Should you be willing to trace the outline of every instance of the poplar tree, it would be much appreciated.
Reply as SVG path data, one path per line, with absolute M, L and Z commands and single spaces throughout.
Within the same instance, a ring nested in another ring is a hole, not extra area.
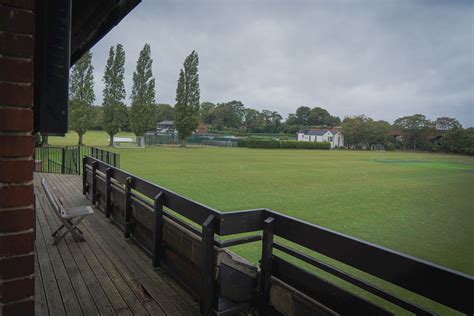
M 91 62 L 92 60 L 92 53 L 88 51 L 77 61 L 73 67 L 71 75 L 70 92 L 70 102 L 71 106 L 70 115 L 70 128 L 76 132 L 79 136 L 78 145 L 83 145 L 83 136 L 92 125 L 91 123 L 92 119 L 92 107 L 95 100 L 94 88 L 93 67 Z
M 200 94 L 198 68 L 199 61 L 198 54 L 193 50 L 190 55 L 186 57 L 183 67 L 180 71 L 176 93 L 175 119 L 175 123 L 182 146 L 185 146 L 185 139 L 191 135 L 193 131 L 195 131 L 199 123 Z
M 138 58 L 135 72 L 133 74 L 133 85 L 131 99 L 130 126 L 132 131 L 138 136 L 142 136 L 149 130 L 153 128 L 156 121 L 155 88 L 155 80 L 152 73 L 152 65 L 153 61 L 151 57 L 151 50 L 149 44 L 145 44 Z
M 110 138 L 109 142 L 109 146 L 113 146 L 113 138 L 126 124 L 128 112 L 124 102 L 126 95 L 124 84 L 124 75 L 125 53 L 122 44 L 117 44 L 115 48 L 112 46 L 109 51 L 109 55 L 105 69 L 103 79 L 104 84 L 103 97 L 103 128 L 108 133 Z

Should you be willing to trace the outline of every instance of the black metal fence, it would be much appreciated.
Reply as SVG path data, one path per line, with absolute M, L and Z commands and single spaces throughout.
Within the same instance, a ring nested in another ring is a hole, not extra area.
M 87 146 L 68 146 L 64 147 L 54 146 L 47 146 L 45 147 L 39 147 L 35 148 L 35 156 L 34 171 L 39 172 L 69 174 L 73 174 L 77 175 L 81 174 L 82 168 L 83 157 L 90 156 L 116 167 L 120 167 L 120 154 L 95 147 Z
M 401 297 L 319 260 L 284 243 L 274 240 L 276 236 L 316 253 L 321 254 L 443 305 L 467 314 L 474 313 L 474 301 L 471 296 L 474 291 L 474 277 L 373 244 L 267 209 L 262 209 L 228 212 L 221 212 L 199 203 L 91 157 L 84 157 L 83 191 L 124 231 L 125 237 L 132 237 L 153 259 L 153 265 L 162 267 L 179 279 L 187 275 L 186 260 L 177 261 L 177 256 L 163 240 L 163 223 L 170 220 L 186 228 L 200 238 L 199 262 L 192 272 L 200 276 L 181 281 L 197 291 L 200 301 L 202 314 L 206 315 L 213 309 L 218 314 L 226 314 L 221 299 L 225 288 L 237 288 L 235 282 L 225 285 L 226 277 L 222 277 L 223 269 L 217 269 L 215 249 L 262 240 L 262 251 L 257 282 L 253 283 L 256 299 L 249 303 L 258 308 L 260 316 L 274 313 L 269 293 L 275 278 L 302 293 L 335 314 L 385 315 L 390 314 L 385 308 L 350 292 L 291 262 L 272 250 L 276 249 L 354 285 L 406 310 L 419 314 L 430 315 L 434 313 L 425 307 L 415 304 L 405 297 Z M 220 237 L 253 232 L 259 234 L 220 241 Z M 198 229 L 174 215 L 176 213 L 202 227 Z

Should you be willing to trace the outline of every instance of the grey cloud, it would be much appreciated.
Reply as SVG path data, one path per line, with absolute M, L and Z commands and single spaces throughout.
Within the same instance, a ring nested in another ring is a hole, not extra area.
M 132 75 L 139 52 L 146 42 L 150 43 L 154 61 L 154 74 L 157 79 L 157 102 L 174 104 L 177 75 L 184 59 L 195 48 L 200 56 L 201 101 L 220 102 L 237 99 L 252 108 L 277 110 L 285 116 L 301 105 L 322 106 L 340 117 L 363 113 L 375 118 L 391 121 L 403 115 L 422 113 L 433 119 L 439 116 L 452 116 L 460 119 L 464 126 L 474 126 L 473 105 L 474 101 L 473 6 L 469 1 L 241 1 L 149 1 L 145 0 L 93 49 L 97 100 L 101 101 L 102 82 L 101 78 L 110 46 L 120 42 L 126 49 L 126 90 L 130 92 Z

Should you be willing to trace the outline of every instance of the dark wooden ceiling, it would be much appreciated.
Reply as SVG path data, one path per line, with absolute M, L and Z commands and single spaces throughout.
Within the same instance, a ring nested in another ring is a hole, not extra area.
M 141 2 L 141 0 L 72 0 L 72 19 L 71 42 L 71 66 L 88 50 L 93 46 L 127 15 L 131 10 Z

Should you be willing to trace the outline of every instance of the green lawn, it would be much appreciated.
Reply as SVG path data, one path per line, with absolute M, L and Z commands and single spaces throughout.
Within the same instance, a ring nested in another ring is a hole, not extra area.
M 474 158 L 455 155 L 420 153 L 305 150 L 272 150 L 237 148 L 179 148 L 154 147 L 143 149 L 113 149 L 121 154 L 121 168 L 131 172 L 193 199 L 223 211 L 238 210 L 265 207 L 387 247 L 467 273 L 474 274 L 474 196 Z M 260 256 L 259 243 L 235 247 L 236 251 L 255 262 Z M 383 284 L 374 278 L 366 277 L 377 284 Z M 403 295 L 403 290 L 390 287 Z
M 94 146 L 108 146 L 109 142 L 108 143 L 109 135 L 102 131 L 89 131 L 83 136 L 83 141 L 85 145 Z M 64 137 L 52 136 L 48 137 L 48 143 L 51 145 L 77 145 L 78 141 L 78 137 L 77 133 L 73 132 L 69 132 Z M 132 132 L 121 132 L 114 136 L 120 137 L 135 136 Z
M 223 211 L 248 209 L 266 207 L 342 232 L 460 270 L 474 274 L 474 256 L 470 250 L 474 249 L 474 233 L 472 227 L 474 217 L 474 172 L 474 159 L 468 157 L 425 154 L 353 152 L 347 151 L 268 150 L 233 148 L 169 148 L 158 147 L 143 149 L 121 149 L 121 167 L 127 170 L 193 199 Z M 392 163 L 370 162 L 372 156 L 382 157 L 423 159 L 439 163 Z

